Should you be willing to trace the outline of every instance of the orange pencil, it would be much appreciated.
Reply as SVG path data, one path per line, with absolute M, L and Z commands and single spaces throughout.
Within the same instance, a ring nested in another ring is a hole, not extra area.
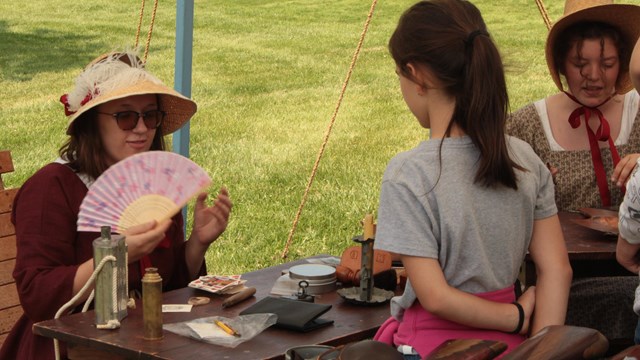
M 214 320 L 215 324 L 223 330 L 230 335 L 237 336 L 235 337 L 240 337 L 241 335 L 229 326 L 221 321 L 217 320 Z

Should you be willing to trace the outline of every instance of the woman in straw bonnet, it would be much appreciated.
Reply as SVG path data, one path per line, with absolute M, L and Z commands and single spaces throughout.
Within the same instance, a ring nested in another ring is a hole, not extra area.
M 545 50 L 547 64 L 552 78 L 560 92 L 527 105 L 513 114 L 507 124 L 508 133 L 527 141 L 551 170 L 554 175 L 556 204 L 560 210 L 574 210 L 584 207 L 612 207 L 621 204 L 625 184 L 640 154 L 640 124 L 638 120 L 639 96 L 632 88 L 628 68 L 631 51 L 640 34 L 640 6 L 616 4 L 605 0 L 566 0 L 564 14 L 552 27 L 548 33 Z M 598 329 L 610 339 L 630 338 L 634 327 L 632 320 L 633 278 L 615 278 L 591 279 L 574 281 L 567 317 L 567 324 L 587 326 Z
M 60 159 L 43 167 L 24 183 L 15 199 L 12 216 L 16 228 L 17 256 L 13 274 L 24 313 L 12 330 L 0 351 L 0 359 L 54 359 L 53 340 L 34 335 L 31 330 L 33 323 L 49 319 L 82 288 L 93 272 L 92 242 L 100 233 L 78 232 L 76 223 L 80 205 L 92 182 L 110 166 L 132 155 L 151 150 L 165 150 L 163 137 L 180 128 L 196 111 L 196 103 L 164 85 L 146 69 L 134 52 L 122 52 L 101 56 L 86 67 L 76 79 L 75 89 L 60 98 L 69 121 L 67 131 L 68 139 L 60 150 Z M 184 242 L 183 219 L 180 212 L 171 219 L 160 222 L 155 221 L 129 228 L 126 233 L 129 265 L 129 289 L 140 289 L 144 268 L 151 266 L 158 267 L 165 291 L 186 286 L 188 282 L 206 273 L 204 255 L 210 244 L 219 237 L 226 227 L 232 205 L 226 189 L 221 188 L 213 206 L 206 205 L 207 193 L 201 193 L 196 200 L 193 231 L 188 241 Z M 88 295 L 77 299 L 76 306 L 85 301 Z

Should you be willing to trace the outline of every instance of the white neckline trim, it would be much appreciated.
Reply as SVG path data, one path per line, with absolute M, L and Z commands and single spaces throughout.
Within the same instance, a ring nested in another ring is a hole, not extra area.
M 95 181 L 96 180 L 92 178 L 88 175 L 84 173 L 80 173 L 73 171 L 86 186 L 88 189 Z M 54 161 L 54 163 L 58 163 L 64 165 L 68 164 L 68 161 L 60 157 Z
M 624 95 L 624 99 L 620 132 L 614 144 L 617 146 L 623 145 L 627 143 L 636 117 L 638 113 L 640 100 L 640 96 L 637 91 L 631 91 Z M 542 99 L 534 102 L 534 105 L 544 131 L 547 140 L 552 151 L 566 151 L 556 141 L 551 131 L 549 119 L 546 104 L 546 99 Z

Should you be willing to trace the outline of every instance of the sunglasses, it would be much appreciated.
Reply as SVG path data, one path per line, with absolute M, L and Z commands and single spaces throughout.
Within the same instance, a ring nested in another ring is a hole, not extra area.
M 137 125 L 140 118 L 141 118 L 148 129 L 157 129 L 162 123 L 166 115 L 166 112 L 159 110 L 151 110 L 141 113 L 131 110 L 124 111 L 113 113 L 98 112 L 99 114 L 110 115 L 114 117 L 119 128 L 124 131 L 133 130 Z

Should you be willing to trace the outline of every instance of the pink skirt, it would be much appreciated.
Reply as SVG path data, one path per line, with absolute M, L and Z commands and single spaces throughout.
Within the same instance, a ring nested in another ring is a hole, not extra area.
M 373 339 L 387 343 L 395 347 L 399 345 L 411 345 L 423 358 L 445 341 L 452 339 L 470 339 L 493 340 L 504 342 L 508 345 L 507 350 L 503 353 L 497 359 L 511 351 L 525 340 L 525 336 L 517 334 L 510 334 L 498 331 L 479 329 L 460 324 L 440 318 L 428 312 L 416 301 L 410 308 L 405 310 L 402 322 L 398 322 L 395 318 L 391 317 L 382 325 Z M 514 286 L 491 292 L 475 294 L 473 295 L 492 301 L 508 303 L 515 301 Z

